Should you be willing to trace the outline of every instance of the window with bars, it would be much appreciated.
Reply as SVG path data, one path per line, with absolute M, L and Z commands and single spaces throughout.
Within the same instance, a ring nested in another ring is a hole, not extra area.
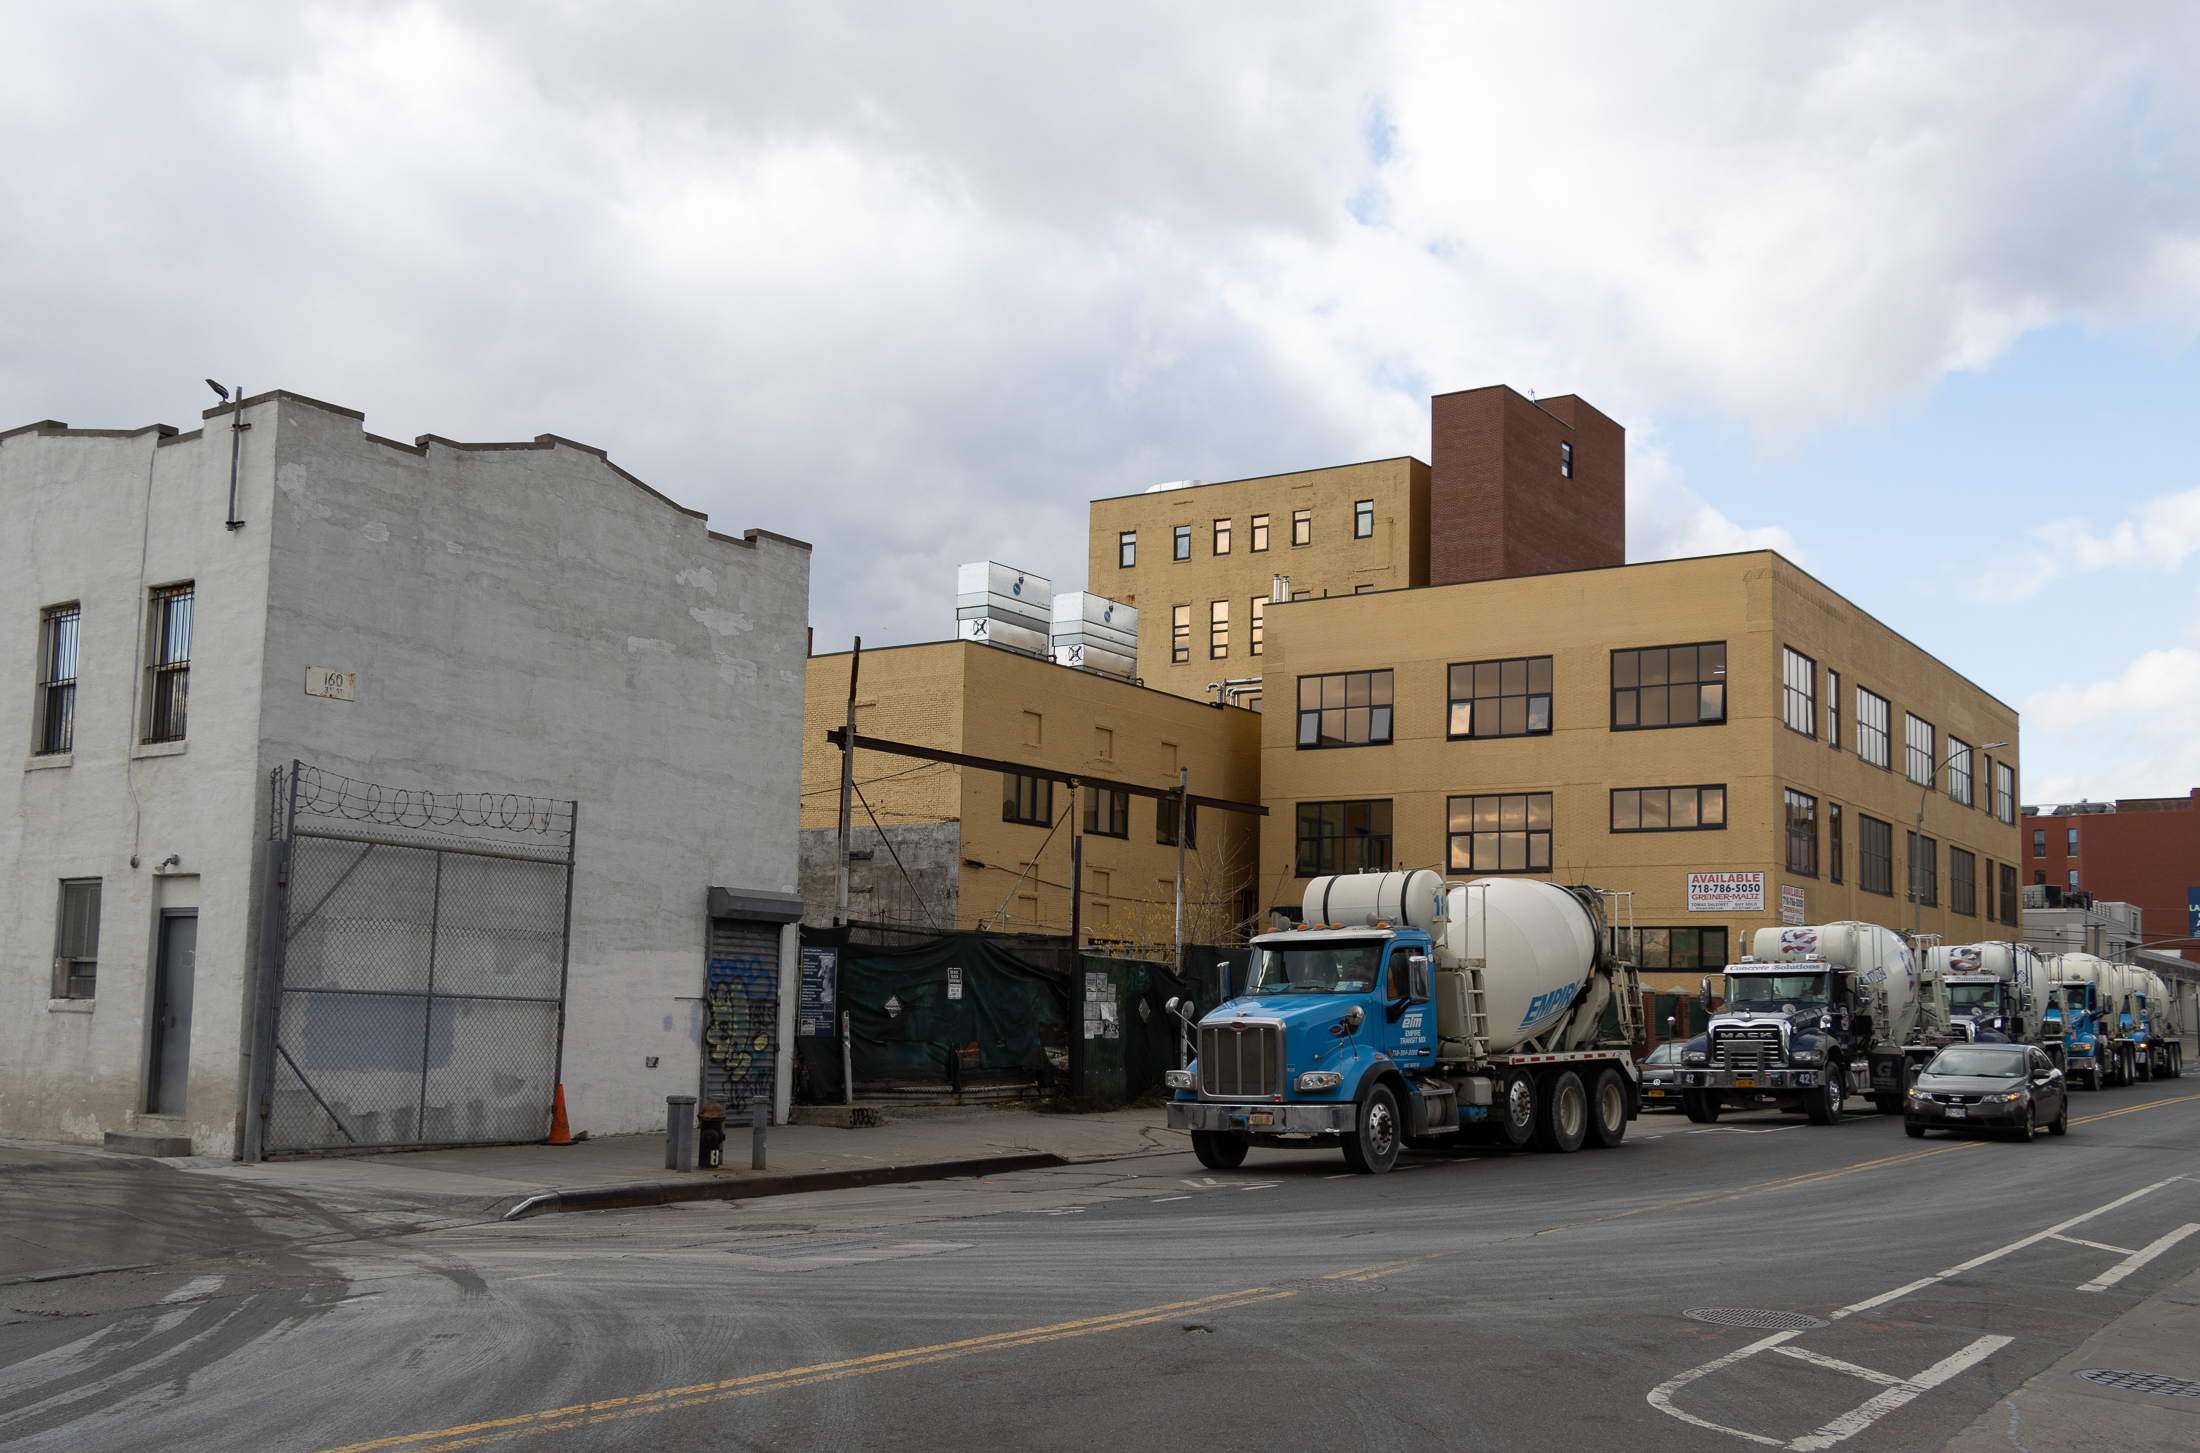
M 149 668 L 148 715 L 144 741 L 148 743 L 174 742 L 185 739 L 194 596 L 192 583 L 156 589 L 152 594 L 152 656 Z
M 102 882 L 98 878 L 61 880 L 51 996 L 56 999 L 88 999 L 95 998 Z
M 40 660 L 34 752 L 39 755 L 59 755 L 72 751 L 80 614 L 80 605 L 72 604 L 45 610 L 41 623 Z
M 1906 775 L 1910 781 L 1918 785 L 1929 787 L 1934 784 L 1936 767 L 1935 743 L 1936 733 L 1932 724 L 1905 712 Z
M 1619 789 L 1611 792 L 1610 830 L 1614 832 L 1638 832 L 1722 830 L 1726 827 L 1726 787 L 1721 785 Z
M 1175 526 L 1173 532 L 1173 558 L 1180 561 L 1189 560 L 1191 556 L 1191 541 L 1192 527 L 1187 524 Z
M 1004 798 L 1003 822 L 1051 826 L 1053 783 L 1051 779 L 1021 774 L 1003 773 Z
M 1817 798 L 1791 789 L 1784 791 L 1786 856 L 1785 865 L 1787 872 L 1816 878 L 1818 871 Z
M 1296 868 L 1300 878 L 1339 873 L 1390 871 L 1392 860 L 1392 802 L 1387 799 L 1298 803 L 1296 811 Z
M 1788 728 L 1806 736 L 1814 737 L 1816 732 L 1816 703 L 1815 699 L 1816 665 L 1814 660 L 1790 648 L 1783 648 L 1783 721 Z
M 1136 563 L 1136 532 L 1132 531 L 1119 533 L 1119 568 L 1134 568 Z
M 1232 520 L 1227 518 L 1213 520 L 1212 526 L 1212 553 L 1217 556 L 1224 556 L 1231 553 L 1232 533 Z
M 1839 704 L 1840 700 L 1840 677 L 1838 671 L 1828 670 L 1826 678 L 1826 725 L 1828 746 L 1838 749 L 1841 743 Z
M 1178 800 L 1173 797 L 1157 798 L 1156 842 L 1165 846 L 1177 846 L 1177 828 Z M 1197 803 L 1186 802 L 1184 815 L 1187 829 L 1184 847 L 1196 850 L 1196 825 Z
M 1858 887 L 1863 891 L 1892 897 L 1891 824 L 1859 813 Z
M 1891 765 L 1888 730 L 1889 701 L 1859 686 L 1856 693 L 1855 725 L 1857 738 L 1857 754 L 1860 760 L 1884 769 L 1889 769 Z
M 1083 814 L 1083 830 L 1086 834 L 1128 839 L 1129 794 L 1114 789 L 1087 787 L 1085 791 Z
M 1965 806 L 1973 806 L 1974 799 L 1972 765 L 1972 747 L 1951 735 L 1947 741 L 1947 791 L 1951 800 Z
M 1726 647 L 1724 641 L 1612 652 L 1612 730 L 1630 730 L 1719 724 L 1725 721 Z
M 1950 876 L 1950 908 L 1955 913 L 1968 916 L 1977 916 L 1976 891 L 1976 856 L 1969 851 L 1951 846 L 1949 854 Z
M 1303 749 L 1388 744 L 1393 738 L 1393 671 L 1375 671 L 1299 677 L 1298 746 Z
M 1828 834 L 1827 857 L 1828 876 L 1830 881 L 1837 884 L 1843 882 L 1844 838 L 1843 809 L 1836 803 L 1828 803 L 1827 808 Z
M 1255 596 L 1250 599 L 1248 623 L 1249 632 L 1248 645 L 1249 654 L 1256 657 L 1263 654 L 1265 597 Z
M 1909 830 L 1908 834 L 1910 893 L 1911 901 L 1927 906 L 1938 906 L 1937 841 Z
M 1265 514 L 1257 514 L 1250 517 L 1250 550 L 1255 553 L 1266 552 L 1269 548 L 1269 516 Z
M 1448 667 L 1448 735 L 1450 739 L 1548 734 L 1551 730 L 1552 656 L 1454 663 Z
M 1172 607 L 1172 636 L 1171 659 L 1174 664 L 1188 663 L 1191 658 L 1190 642 L 1191 638 L 1191 608 L 1189 604 Z
M 1552 793 L 1454 796 L 1448 799 L 1449 863 L 1451 871 L 1481 873 L 1549 872 L 1552 859 Z
M 1226 659 L 1229 654 L 1230 615 L 1230 602 L 1226 600 L 1217 600 L 1210 603 L 1210 633 L 1209 651 L 1210 659 Z
M 2005 763 L 1995 763 L 1994 768 L 1994 815 L 2004 823 L 2015 823 L 2016 793 L 2013 767 Z
M 1374 532 L 1374 501 L 1370 499 L 1357 501 L 1354 507 L 1354 538 L 1371 538 Z
M 1311 545 L 1311 509 L 1294 511 L 1292 515 L 1291 528 L 1291 545 L 1296 546 Z

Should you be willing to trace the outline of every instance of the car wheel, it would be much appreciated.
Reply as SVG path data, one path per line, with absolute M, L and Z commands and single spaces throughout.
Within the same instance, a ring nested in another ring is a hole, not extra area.
M 2018 1125 L 2009 1132 L 2010 1138 L 2020 1143 L 2030 1144 L 2035 1136 L 2034 1109 L 2028 1101 L 2023 1108 Z
M 1626 1130 L 1626 1090 L 1619 1070 L 1607 1067 L 1596 1076 L 1590 1093 L 1591 1111 L 1589 1130 L 1590 1143 L 1601 1148 L 1617 1147 L 1622 1141 Z
M 1196 1131 L 1192 1132 L 1193 1149 L 1201 1165 L 1211 1169 L 1233 1169 L 1242 1164 L 1246 1158 L 1250 1147 L 1249 1141 L 1228 1132 Z
M 2062 1136 L 2067 1134 L 2068 1128 L 2068 1110 L 2067 1095 L 2064 1095 L 2055 1119 L 2048 1127 L 2051 1136 Z
M 1926 1126 L 1914 1123 L 1906 1123 L 1904 1128 L 1907 1136 L 1913 1139 L 1922 1139 L 1926 1133 Z
M 1401 1143 L 1401 1127 L 1396 1100 L 1388 1086 L 1377 1085 L 1361 1105 L 1358 1129 L 1344 1139 L 1343 1152 L 1349 1167 L 1360 1174 L 1381 1174 L 1390 1171 L 1397 1160 Z

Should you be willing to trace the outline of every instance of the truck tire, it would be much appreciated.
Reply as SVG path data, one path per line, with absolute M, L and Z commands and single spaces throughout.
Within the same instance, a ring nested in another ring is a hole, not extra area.
M 1617 1147 L 1625 1137 L 1627 1104 L 1625 1084 L 1618 1070 L 1608 1067 L 1596 1075 L 1590 1090 L 1589 1144 L 1602 1148 Z
M 1396 1099 L 1388 1086 L 1377 1085 L 1361 1104 L 1358 1128 L 1344 1138 L 1343 1156 L 1352 1171 L 1363 1174 L 1381 1174 L 1392 1170 L 1399 1153 L 1402 1131 Z
M 1830 1072 L 1822 1076 L 1823 1084 L 1808 1096 L 1804 1105 L 1810 1124 L 1825 1126 L 1838 1124 L 1842 1117 L 1846 1096 L 1841 1074 Z
M 1497 1144 L 1520 1148 L 1533 1141 L 1537 1121 L 1539 1096 L 1535 1079 L 1525 1068 L 1515 1067 L 1508 1071 L 1498 1088 L 1497 1103 L 1493 1105 L 1490 1118 Z
M 1715 1123 L 1718 1119 L 1722 1108 L 1715 1094 L 1699 1091 L 1685 1091 L 1683 1095 L 1683 1107 L 1688 1119 L 1695 1123 Z
M 1590 1117 L 1589 1097 L 1579 1075 L 1570 1069 L 1550 1075 L 1537 1086 L 1539 1093 L 1534 1139 L 1538 1149 L 1549 1152 L 1568 1153 L 1579 1149 L 1587 1134 Z
M 1211 1169 L 1234 1169 L 1243 1163 L 1249 1151 L 1249 1141 L 1228 1132 L 1194 1130 L 1192 1134 L 1193 1149 L 1201 1165 Z
M 1902 1097 L 1888 1094 L 1874 1095 L 1874 1104 L 1879 1113 L 1891 1115 L 1903 1114 L 1904 1106 Z

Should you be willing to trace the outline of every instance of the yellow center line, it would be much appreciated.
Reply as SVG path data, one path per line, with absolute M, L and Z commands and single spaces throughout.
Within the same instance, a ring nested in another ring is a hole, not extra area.
M 2091 1115 L 2072 1120 L 2070 1124 L 2082 1124 L 2168 1105 L 2200 1099 L 2200 1094 L 2196 1094 L 2160 1100 Z
M 615 1419 L 934 1362 L 984 1352 L 1082 1336 L 1287 1297 L 1297 1293 L 1256 1288 L 1099 1317 L 820 1364 L 575 1405 L 413 1434 L 394 1436 L 327 1449 L 323 1453 L 368 1453 L 372 1450 L 404 1448 L 409 1453 L 438 1453 Z

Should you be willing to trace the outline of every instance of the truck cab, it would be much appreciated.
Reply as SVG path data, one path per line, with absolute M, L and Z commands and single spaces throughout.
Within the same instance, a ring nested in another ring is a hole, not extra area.
M 2051 1045 L 2060 1042 L 2061 1060 L 2068 1076 L 2091 1089 L 2100 1089 L 2107 1057 L 2099 1014 L 2096 985 L 2086 979 L 2067 979 L 2054 982 L 2043 1016 L 2042 1035 Z
M 1825 960 L 1762 962 L 1747 959 L 1726 967 L 1727 1000 L 1710 1019 L 1706 1033 L 1691 1040 L 1683 1054 L 1681 1080 L 1684 1107 L 1692 1121 L 1715 1121 L 1724 1107 L 1769 1104 L 1804 1111 L 1816 1125 L 1836 1123 L 1850 1092 L 1866 1089 L 1856 1072 L 1864 1068 L 1859 1046 L 1869 1044 L 1867 1002 L 1859 995 L 1856 971 Z M 1708 980 L 1703 994 L 1708 1008 Z
M 1991 974 L 1948 974 L 1942 979 L 1946 989 L 1949 1026 L 1952 1037 L 1972 1043 L 2010 1043 L 2025 1042 L 2025 1026 L 2018 1008 L 2013 985 Z

